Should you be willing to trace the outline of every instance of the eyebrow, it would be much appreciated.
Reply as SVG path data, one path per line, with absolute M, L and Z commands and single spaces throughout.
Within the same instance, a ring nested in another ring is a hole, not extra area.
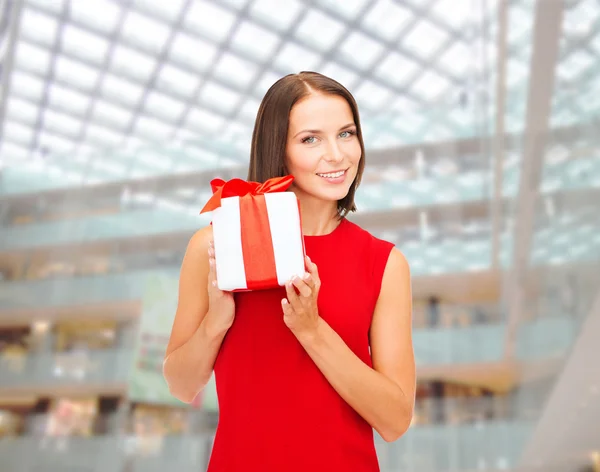
M 294 138 L 298 136 L 300 134 L 306 132 L 314 134 L 318 134 L 322 131 L 320 130 L 312 130 L 306 129 L 308 130 L 304 130 L 300 131 L 294 135 Z M 353 127 L 357 125 L 353 122 L 348 124 L 347 124 L 339 129 L 338 131 L 341 131 L 351 127 Z

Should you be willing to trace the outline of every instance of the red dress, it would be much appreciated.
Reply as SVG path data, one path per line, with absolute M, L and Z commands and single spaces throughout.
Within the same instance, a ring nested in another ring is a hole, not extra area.
M 271 290 L 235 294 L 236 318 L 223 342 L 215 364 L 215 374 L 220 414 L 208 472 L 330 472 L 334 471 L 379 472 L 372 427 L 347 404 L 329 383 L 284 322 L 280 302 L 285 296 L 285 288 Z M 369 347 L 369 328 L 381 285 L 383 272 L 393 245 L 374 237 L 354 223 L 345 220 L 329 235 L 305 237 L 306 253 L 318 267 L 322 284 L 318 301 L 320 315 L 343 339 L 348 346 L 362 361 L 371 366 Z

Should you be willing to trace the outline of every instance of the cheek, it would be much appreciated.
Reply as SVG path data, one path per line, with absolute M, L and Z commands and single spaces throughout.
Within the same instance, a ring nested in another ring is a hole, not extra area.
M 288 149 L 287 156 L 288 167 L 291 172 L 303 173 L 305 172 L 313 174 L 319 162 L 319 155 L 306 148 L 304 149 L 293 148 Z

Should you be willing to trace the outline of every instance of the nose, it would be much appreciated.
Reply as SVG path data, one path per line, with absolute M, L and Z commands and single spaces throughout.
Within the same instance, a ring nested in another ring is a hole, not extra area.
M 344 158 L 344 155 L 339 146 L 337 142 L 334 142 L 329 145 L 327 152 L 325 156 L 325 160 L 329 162 L 334 164 L 342 162 Z

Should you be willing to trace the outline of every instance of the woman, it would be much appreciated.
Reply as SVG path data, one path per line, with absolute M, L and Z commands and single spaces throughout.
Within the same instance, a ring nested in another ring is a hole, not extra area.
M 208 472 L 379 471 L 373 438 L 373 428 L 388 442 L 398 439 L 408 428 L 412 417 L 415 392 L 415 370 L 411 332 L 412 307 L 409 268 L 404 256 L 390 243 L 377 239 L 344 217 L 355 209 L 354 196 L 365 165 L 364 148 L 356 103 L 348 90 L 333 80 L 316 73 L 304 72 L 279 79 L 267 92 L 258 112 L 253 135 L 248 180 L 263 182 L 269 178 L 290 174 L 295 177 L 292 190 L 300 201 L 303 231 L 305 238 L 307 273 L 278 289 L 234 294 L 217 290 L 211 227 L 200 230 L 190 241 L 181 269 L 179 301 L 163 371 L 173 396 L 190 403 L 207 382 L 215 368 L 220 418 Z

